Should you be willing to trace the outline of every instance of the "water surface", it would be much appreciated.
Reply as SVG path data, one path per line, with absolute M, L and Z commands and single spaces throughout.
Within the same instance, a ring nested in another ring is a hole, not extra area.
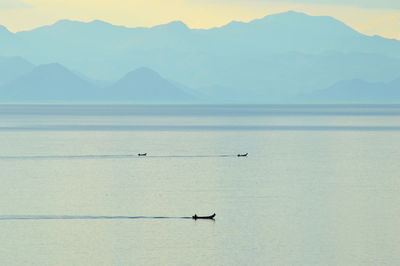
M 384 265 L 400 265 L 400 165 L 400 105 L 340 105 L 318 106 L 311 105 L 233 106 L 134 106 L 2 105 L 0 109 L 0 233 L 3 239 L 0 256 L 1 265 Z M 195 221 L 187 218 L 194 214 L 209 215 L 216 212 L 216 221 Z M 247 153 L 249 158 L 237 158 L 237 153 Z M 137 157 L 138 153 L 148 152 L 148 157 Z

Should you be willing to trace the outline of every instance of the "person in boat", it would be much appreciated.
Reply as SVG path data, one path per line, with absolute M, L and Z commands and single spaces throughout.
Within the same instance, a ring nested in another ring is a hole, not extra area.
M 193 217 L 192 215 L 192 219 L 196 220 L 199 219 L 209 219 L 214 220 L 215 215 L 216 216 L 215 212 L 213 215 L 209 216 L 197 216 L 197 215 L 196 213 Z

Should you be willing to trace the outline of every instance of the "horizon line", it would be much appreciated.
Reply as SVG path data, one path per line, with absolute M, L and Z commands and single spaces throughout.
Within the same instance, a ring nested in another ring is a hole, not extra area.
M 8 27 L 4 25 L 0 24 L 0 27 L 4 27 L 8 31 L 13 34 L 34 31 L 39 29 L 51 27 L 61 22 L 66 22 L 86 24 L 100 23 L 107 24 L 111 26 L 123 28 L 128 29 L 151 29 L 176 23 L 180 23 L 184 25 L 188 30 L 209 30 L 222 28 L 227 26 L 233 23 L 243 23 L 245 24 L 264 19 L 271 16 L 280 15 L 290 13 L 294 13 L 316 18 L 323 17 L 329 18 L 333 19 L 342 23 L 346 26 L 359 33 L 366 36 L 378 36 L 387 39 L 400 40 L 400 39 L 384 37 L 385 36 L 375 34 L 371 35 L 363 33 L 357 30 L 343 21 L 338 19 L 334 16 L 320 15 L 312 15 L 308 13 L 300 11 L 296 11 L 295 9 L 291 9 L 286 11 L 266 15 L 260 17 L 256 17 L 246 21 L 240 20 L 232 20 L 222 25 L 218 26 L 205 27 L 201 28 L 191 27 L 183 20 L 173 20 L 160 24 L 155 24 L 151 26 L 129 26 L 118 24 L 114 24 L 105 20 L 99 19 L 94 19 L 86 21 L 82 20 L 78 20 L 66 18 L 59 19 L 54 22 L 50 24 L 45 24 L 40 26 L 34 27 L 30 29 L 17 31 L 10 31 Z
M 80 23 L 85 24 L 89 24 L 93 23 L 98 22 L 106 24 L 117 27 L 121 27 L 129 29 L 135 29 L 140 28 L 149 29 L 161 26 L 167 25 L 178 22 L 184 24 L 188 29 L 193 30 L 207 30 L 217 28 L 221 28 L 233 23 L 237 22 L 242 23 L 249 23 L 258 20 L 266 18 L 266 17 L 276 15 L 288 13 L 294 13 L 303 14 L 307 16 L 314 17 L 330 17 L 335 19 L 341 21 L 332 16 L 317 16 L 308 14 L 304 12 L 297 11 L 292 9 L 285 11 L 271 14 L 260 17 L 256 17 L 246 21 L 234 20 L 229 21 L 229 22 L 219 26 L 203 27 L 191 27 L 183 20 L 175 19 L 177 20 L 171 20 L 167 22 L 159 24 L 155 24 L 151 26 L 139 26 L 141 25 L 134 26 L 130 26 L 118 24 L 114 24 L 105 20 L 99 19 L 93 19 L 85 21 L 86 20 L 78 20 L 74 19 L 64 18 L 59 19 L 54 22 L 49 24 L 45 24 L 25 30 L 14 31 L 10 31 L 8 27 L 0 23 L 0 27 L 2 26 L 12 33 L 16 34 L 16 33 L 33 31 L 41 28 L 50 27 L 56 25 L 56 24 L 64 21 Z

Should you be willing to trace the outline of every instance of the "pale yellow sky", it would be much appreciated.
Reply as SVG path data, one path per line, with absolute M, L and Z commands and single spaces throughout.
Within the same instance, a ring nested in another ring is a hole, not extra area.
M 208 28 L 223 25 L 233 20 L 248 21 L 271 14 L 292 10 L 303 12 L 312 15 L 327 15 L 332 16 L 344 22 L 362 33 L 400 39 L 400 9 L 393 8 L 379 9 L 367 6 L 362 7 L 329 4 L 328 2 L 334 0 L 291 0 L 291 3 L 277 0 L 160 0 L 25 0 L 0 0 L 0 25 L 6 26 L 9 30 L 14 32 L 51 24 L 61 19 L 68 19 L 84 21 L 89 21 L 97 19 L 103 20 L 113 24 L 132 27 L 141 26 L 151 26 L 170 22 L 179 19 L 192 28 Z M 380 0 L 363 0 L 372 2 Z

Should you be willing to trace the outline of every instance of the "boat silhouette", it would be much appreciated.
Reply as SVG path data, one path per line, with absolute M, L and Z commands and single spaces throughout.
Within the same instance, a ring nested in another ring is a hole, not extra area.
M 207 219 L 214 220 L 215 215 L 216 216 L 215 212 L 213 215 L 207 216 L 197 216 L 197 215 L 196 213 L 193 217 L 192 215 L 192 219 L 196 220 L 199 219 Z

